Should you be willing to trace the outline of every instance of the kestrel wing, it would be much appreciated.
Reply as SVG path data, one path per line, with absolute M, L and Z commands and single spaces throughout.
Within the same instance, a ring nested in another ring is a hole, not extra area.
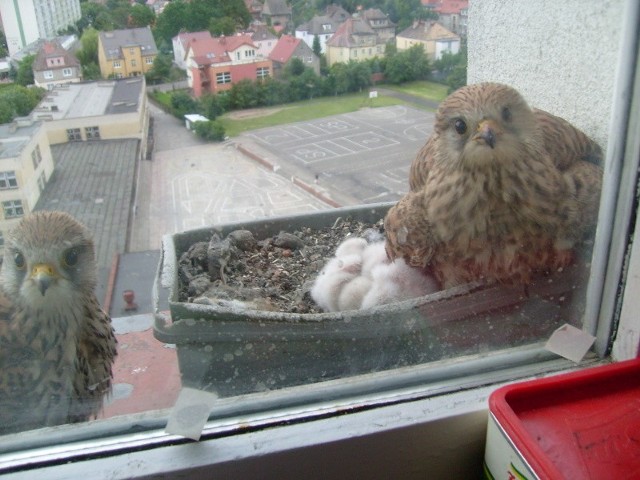
M 598 165 L 602 165 L 602 161 L 603 155 L 600 146 L 581 131 L 574 127 L 567 121 L 542 110 L 533 108 L 534 114 L 538 126 L 542 132 L 544 145 L 554 163 L 559 170 L 565 171 L 579 161 L 586 161 Z
M 434 163 L 434 158 L 435 140 L 436 136 L 434 133 L 420 150 L 414 159 L 411 165 L 409 179 L 410 190 L 415 192 L 421 189 L 426 183 L 430 171 L 433 167 Z

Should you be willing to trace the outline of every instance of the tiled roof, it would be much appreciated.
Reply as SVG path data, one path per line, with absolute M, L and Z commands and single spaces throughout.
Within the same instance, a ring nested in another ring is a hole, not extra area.
M 303 31 L 308 33 L 314 35 L 328 34 L 336 32 L 338 28 L 342 21 L 335 20 L 327 15 L 320 16 L 314 16 L 312 19 L 296 28 L 297 31 Z M 328 29 L 324 29 L 324 25 L 331 25 Z
M 376 36 L 375 32 L 365 20 L 361 18 L 350 18 L 343 22 L 339 27 L 335 34 L 327 41 L 327 45 L 333 47 L 352 47 L 355 43 L 352 37 L 356 35 Z
M 468 8 L 469 0 L 422 0 L 422 5 L 431 8 L 436 12 L 440 14 L 446 15 L 451 14 L 459 14 L 462 9 Z
M 141 28 L 116 30 L 105 32 L 99 32 L 100 40 L 103 46 L 107 60 L 120 59 L 122 55 L 121 49 L 129 47 L 140 47 L 143 55 L 157 55 L 157 48 L 153 36 L 149 27 Z
M 51 41 L 46 41 L 38 51 L 33 64 L 33 70 L 38 71 L 53 70 L 80 66 L 80 63 L 74 55 L 63 48 L 56 39 Z M 47 65 L 47 58 L 51 58 L 53 57 L 62 57 L 63 60 L 62 64 L 56 65 Z
M 279 15 L 292 15 L 292 7 L 288 6 L 285 0 L 265 0 L 263 7 L 262 13 L 276 16 Z
M 273 49 L 269 55 L 269 59 L 281 63 L 285 63 L 289 61 L 289 60 L 302 40 L 289 35 L 282 35 Z
M 190 44 L 190 48 L 193 53 L 193 58 L 196 63 L 200 65 L 206 65 L 227 62 L 231 60 L 229 53 L 234 51 L 243 45 L 248 45 L 254 48 L 257 48 L 248 34 L 239 34 L 231 36 L 225 36 L 193 41 Z
M 186 51 L 188 48 L 189 44 L 193 39 L 200 40 L 208 39 L 212 38 L 209 31 L 201 31 L 197 32 L 185 32 L 179 33 L 176 37 L 182 45 L 183 49 Z
M 399 37 L 424 41 L 447 39 L 459 39 L 459 36 L 449 30 L 440 24 L 434 21 L 420 21 L 414 23 L 412 26 L 404 30 L 397 35 Z

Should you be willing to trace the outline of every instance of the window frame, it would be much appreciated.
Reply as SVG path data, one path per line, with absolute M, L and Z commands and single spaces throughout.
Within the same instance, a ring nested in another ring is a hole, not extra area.
M 3 215 L 5 219 L 14 219 L 23 217 L 25 213 L 24 205 L 21 199 L 10 200 L 2 201 Z
M 0 173 L 0 190 L 11 190 L 20 189 L 17 181 L 16 171 L 4 171 Z M 6 186 L 2 186 L 2 182 L 6 182 Z M 12 185 L 12 180 L 15 185 Z

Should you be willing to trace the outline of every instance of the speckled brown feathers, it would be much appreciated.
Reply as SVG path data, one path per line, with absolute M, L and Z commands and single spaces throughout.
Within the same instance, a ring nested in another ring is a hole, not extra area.
M 104 397 L 111 389 L 112 367 L 116 352 L 116 342 L 110 318 L 101 309 L 95 297 L 96 273 L 93 242 L 87 229 L 70 216 L 60 212 L 38 212 L 24 218 L 11 232 L 6 242 L 0 291 L 0 434 L 85 420 L 95 416 L 101 409 Z
M 601 151 L 598 145 L 562 119 L 540 110 L 531 109 L 517 91 L 505 85 L 486 82 L 461 88 L 442 102 L 438 110 L 433 133 L 412 164 L 409 177 L 410 192 L 389 211 L 385 221 L 388 254 L 391 258 L 402 257 L 414 266 L 431 270 L 444 288 L 478 279 L 491 282 L 526 283 L 534 273 L 563 267 L 571 262 L 574 246 L 596 222 L 601 182 Z

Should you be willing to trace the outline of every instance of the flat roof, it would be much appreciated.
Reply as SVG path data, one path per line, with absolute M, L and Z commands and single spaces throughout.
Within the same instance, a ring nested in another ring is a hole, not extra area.
M 47 93 L 41 102 L 32 112 L 32 117 L 36 119 L 53 120 L 99 116 L 110 114 L 137 112 L 140 107 L 140 99 L 143 92 L 144 81 L 142 77 L 104 81 L 100 81 L 81 83 L 70 83 L 57 86 Z
M 41 127 L 42 121 L 33 121 L 29 119 L 16 119 L 14 122 L 6 124 L 0 124 L 0 159 L 17 158 L 21 153 L 25 147 L 32 139 L 36 133 Z

